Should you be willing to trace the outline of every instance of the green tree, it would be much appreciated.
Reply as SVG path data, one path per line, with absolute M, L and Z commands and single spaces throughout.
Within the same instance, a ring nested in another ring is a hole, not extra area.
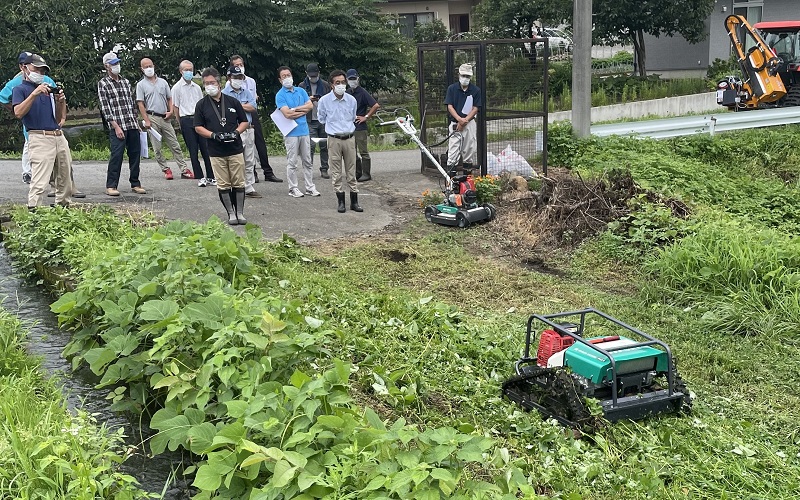
M 413 39 L 415 43 L 421 43 L 445 41 L 449 36 L 450 34 L 447 28 L 440 19 L 434 19 L 433 21 L 424 23 L 417 23 L 415 26 Z
M 715 0 L 594 0 L 595 36 L 610 42 L 624 42 L 629 40 L 634 46 L 639 76 L 646 76 L 646 51 L 644 35 L 648 34 L 656 37 L 680 35 L 693 44 L 707 38 L 706 22 L 713 8 Z

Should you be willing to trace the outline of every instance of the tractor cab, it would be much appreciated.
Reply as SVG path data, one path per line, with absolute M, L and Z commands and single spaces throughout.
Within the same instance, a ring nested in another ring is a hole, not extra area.
M 760 34 L 766 44 L 781 61 L 778 72 L 787 88 L 800 82 L 800 21 L 771 21 L 755 23 L 754 27 Z

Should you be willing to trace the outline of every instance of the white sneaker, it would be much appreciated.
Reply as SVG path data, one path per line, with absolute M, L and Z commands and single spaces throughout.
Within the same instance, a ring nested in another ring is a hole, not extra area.
M 207 182 L 206 178 L 200 178 L 198 182 L 198 187 L 207 187 Z
M 316 190 L 315 186 L 314 188 L 308 189 L 306 190 L 305 194 L 311 196 L 316 197 L 322 195 Z
M 289 192 L 289 196 L 296 198 L 299 198 L 305 196 L 296 188 L 292 188 Z
M 212 186 L 217 186 L 217 182 L 215 178 L 211 178 L 213 179 L 207 179 L 208 183 Z

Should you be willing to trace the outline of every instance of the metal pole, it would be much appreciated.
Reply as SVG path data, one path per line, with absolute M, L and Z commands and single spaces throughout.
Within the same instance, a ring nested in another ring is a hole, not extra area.
M 591 44 L 592 22 L 592 0 L 574 0 L 574 35 L 572 87 L 572 122 L 574 134 L 578 137 L 588 137 L 590 133 L 591 115 Z

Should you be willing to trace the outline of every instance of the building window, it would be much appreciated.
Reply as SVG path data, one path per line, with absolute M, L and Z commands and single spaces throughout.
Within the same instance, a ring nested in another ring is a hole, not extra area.
M 752 25 L 761 21 L 763 13 L 763 0 L 735 0 L 733 4 L 733 14 L 742 16 Z
M 433 12 L 426 12 L 424 13 L 417 13 L 399 14 L 397 22 L 399 33 L 409 38 L 413 38 L 415 25 L 431 22 L 436 18 Z

